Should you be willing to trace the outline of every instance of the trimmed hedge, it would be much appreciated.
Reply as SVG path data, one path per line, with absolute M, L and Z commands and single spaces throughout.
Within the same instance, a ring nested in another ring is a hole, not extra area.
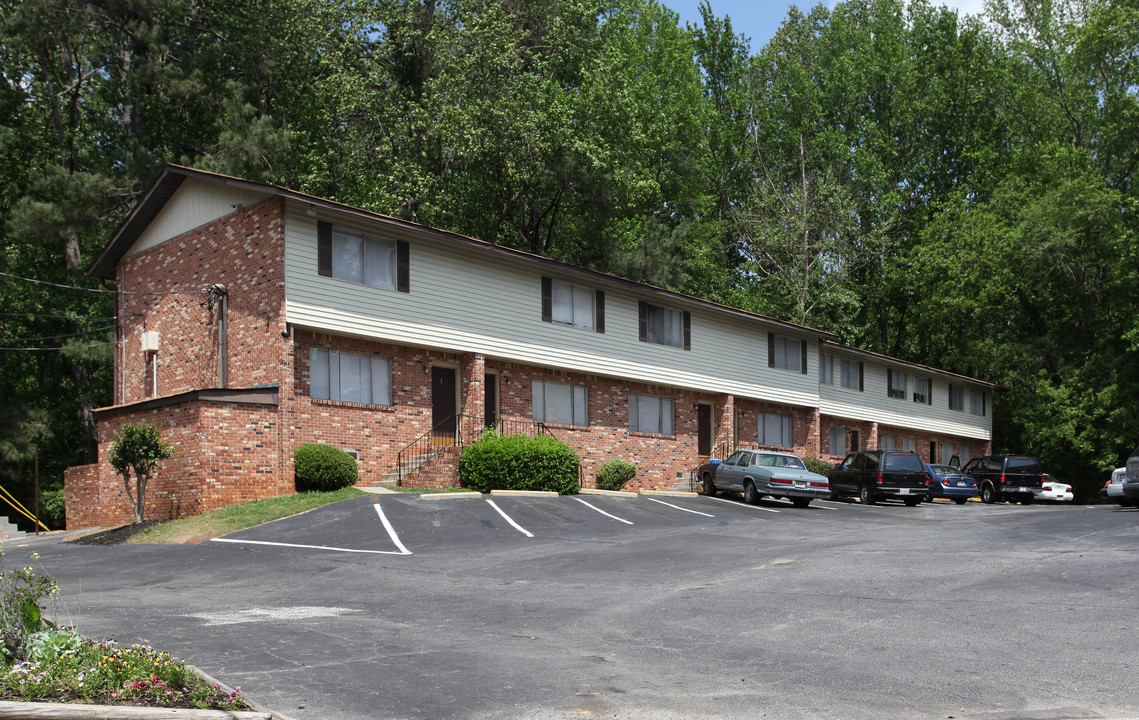
M 615 459 L 607 461 L 600 466 L 597 471 L 596 488 L 603 490 L 619 491 L 628 482 L 634 478 L 637 472 L 636 464 L 623 460 Z
M 358 481 L 358 469 L 356 460 L 342 449 L 317 443 L 308 443 L 298 446 L 294 454 L 295 466 L 295 487 L 298 492 L 312 491 L 329 492 L 353 485 Z
M 575 452 L 564 443 L 550 436 L 501 435 L 489 428 L 480 438 L 466 447 L 461 454 L 458 469 L 459 477 L 463 487 L 482 492 L 494 490 L 521 490 L 554 491 L 560 494 L 576 494 L 579 490 L 579 459 Z
M 827 471 L 832 470 L 834 466 L 832 463 L 816 458 L 804 458 L 804 464 L 809 471 L 819 474 L 825 475 Z

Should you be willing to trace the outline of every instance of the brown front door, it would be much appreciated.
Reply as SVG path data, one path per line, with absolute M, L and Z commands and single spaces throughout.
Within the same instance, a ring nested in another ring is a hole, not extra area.
M 433 432 L 436 442 L 454 442 L 456 435 L 457 424 L 456 411 L 457 406 L 456 391 L 456 371 L 452 368 L 432 366 L 432 420 Z
M 706 458 L 712 453 L 712 439 L 713 435 L 712 426 L 712 405 L 700 404 L 697 406 L 698 414 L 698 455 L 702 458 Z

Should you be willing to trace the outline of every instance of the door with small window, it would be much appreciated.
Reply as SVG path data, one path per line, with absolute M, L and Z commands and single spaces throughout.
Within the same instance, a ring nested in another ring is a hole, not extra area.
M 457 429 L 457 393 L 456 372 L 454 368 L 433 366 L 431 371 L 432 377 L 432 432 L 435 444 L 452 444 L 456 441 Z

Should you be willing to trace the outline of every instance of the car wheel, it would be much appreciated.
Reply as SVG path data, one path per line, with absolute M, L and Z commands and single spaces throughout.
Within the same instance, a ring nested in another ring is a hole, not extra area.
M 959 505 L 963 505 L 967 502 L 967 498 L 954 498 L 954 502 Z
M 717 493 L 717 490 L 711 475 L 706 475 L 703 477 L 702 490 L 703 495 L 710 497 L 714 497 Z
M 982 487 L 981 494 L 981 499 L 983 503 L 992 504 L 997 500 L 995 491 L 991 485 L 986 484 Z
M 796 497 L 791 499 L 794 507 L 799 508 L 807 508 L 811 502 L 811 498 Z
M 929 503 L 933 503 L 935 499 L 935 496 L 931 493 L 926 493 L 928 494 L 924 497 L 925 501 Z
M 908 507 L 913 507 L 917 505 L 921 501 L 921 497 L 908 497 L 903 499 L 904 504 Z
M 876 501 L 875 495 L 869 485 L 863 485 L 860 489 L 860 503 L 867 505 L 873 505 Z
M 747 504 L 754 505 L 758 504 L 760 497 L 760 495 L 756 489 L 753 482 L 749 480 L 746 482 L 744 490 L 744 499 Z

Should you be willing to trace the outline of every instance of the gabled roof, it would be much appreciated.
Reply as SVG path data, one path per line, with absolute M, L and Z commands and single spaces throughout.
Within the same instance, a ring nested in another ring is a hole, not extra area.
M 314 208 L 347 215 L 370 222 L 396 227 L 432 237 L 546 267 L 608 285 L 617 285 L 636 293 L 660 298 L 664 301 L 704 308 L 797 333 L 812 335 L 824 340 L 837 340 L 837 336 L 824 331 L 776 319 L 687 295 L 568 264 L 535 254 L 497 245 L 459 234 L 380 214 L 278 186 L 172 164 L 168 164 L 113 236 L 107 246 L 96 256 L 87 272 L 89 276 L 113 279 L 117 266 L 186 180 L 192 178 L 305 203 Z

